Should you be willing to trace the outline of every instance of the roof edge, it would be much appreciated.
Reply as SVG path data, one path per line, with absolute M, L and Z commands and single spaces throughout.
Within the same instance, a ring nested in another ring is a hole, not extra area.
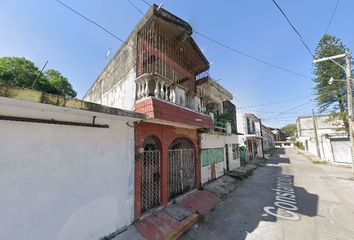
M 68 108 L 87 111 L 119 116 L 125 117 L 129 117 L 139 119 L 148 119 L 147 115 L 117 108 L 109 107 L 94 103 L 76 99 L 71 99 L 60 96 L 47 93 L 35 90 L 20 87 L 4 85 L 0 84 L 0 97 L 2 97 L 30 102 L 38 103 Z

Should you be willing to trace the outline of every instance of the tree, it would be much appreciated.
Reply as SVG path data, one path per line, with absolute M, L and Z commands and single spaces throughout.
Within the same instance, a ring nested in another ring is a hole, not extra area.
M 349 128 L 347 120 L 347 103 L 346 84 L 345 82 L 335 81 L 331 84 L 328 82 L 330 78 L 339 79 L 346 79 L 345 71 L 341 68 L 331 61 L 323 61 L 315 64 L 314 74 L 317 76 L 313 79 L 315 83 L 314 92 L 316 96 L 315 100 L 320 113 L 328 110 L 332 111 L 332 115 L 340 118 L 344 123 L 346 132 L 349 132 Z M 343 44 L 339 38 L 328 34 L 325 34 L 319 42 L 315 52 L 315 58 L 317 59 L 345 53 L 347 47 Z M 340 58 L 335 60 L 339 65 L 345 66 L 345 58 Z
M 40 70 L 34 65 L 34 63 L 24 58 L 14 57 L 2 57 L 0 60 L 0 84 L 22 87 L 27 88 L 32 88 L 32 86 L 35 81 L 40 74 Z M 67 78 L 61 75 L 61 73 L 52 69 L 48 69 L 50 70 L 45 71 L 36 82 L 33 88 L 37 90 L 66 97 L 67 98 L 72 98 L 76 97 L 77 93 L 73 89 Z
M 295 135 L 295 131 L 296 133 L 297 128 L 296 124 L 289 124 L 285 126 L 280 129 L 285 132 L 288 137 L 294 137 Z
M 76 97 L 76 93 L 73 89 L 67 78 L 61 75 L 61 73 L 55 70 L 51 69 L 50 69 L 45 72 L 44 76 L 48 81 L 48 91 L 46 92 L 50 93 L 66 97 L 67 98 L 71 98 Z

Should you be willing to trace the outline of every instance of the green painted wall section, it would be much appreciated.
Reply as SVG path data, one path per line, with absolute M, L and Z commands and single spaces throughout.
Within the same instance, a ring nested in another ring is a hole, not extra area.
M 201 164 L 203 167 L 206 166 L 216 163 L 224 161 L 224 148 L 213 148 L 211 149 L 202 149 L 201 152 Z

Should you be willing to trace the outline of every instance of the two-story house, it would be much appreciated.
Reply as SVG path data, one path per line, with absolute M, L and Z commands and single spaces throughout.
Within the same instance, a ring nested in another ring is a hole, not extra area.
M 153 5 L 147 12 L 131 33 L 125 42 L 110 61 L 89 90 L 84 98 L 87 101 L 95 102 L 147 114 L 150 118 L 134 125 L 135 129 L 135 177 L 129 181 L 134 181 L 135 187 L 135 195 L 134 214 L 136 219 L 149 210 L 158 206 L 165 206 L 176 197 L 199 186 L 201 177 L 200 156 L 199 129 L 214 129 L 213 119 L 207 114 L 206 105 L 197 93 L 197 79 L 204 75 L 209 68 L 209 62 L 196 44 L 192 37 L 192 27 L 186 22 L 162 8 Z
M 231 102 L 233 95 L 210 77 L 204 77 L 196 82 L 197 92 L 204 104 L 206 112 L 212 117 L 214 123 L 214 127 L 209 129 L 202 129 L 200 134 L 201 160 L 201 182 L 204 183 L 219 177 L 225 173 L 234 170 L 240 166 L 240 157 L 238 145 L 238 139 L 236 125 L 236 106 Z
M 261 126 L 261 121 L 255 114 L 251 113 L 237 113 L 237 132 L 244 134 L 239 136 L 239 140 L 240 146 L 246 147 L 246 153 L 245 160 L 247 161 L 254 160 L 259 158 L 263 158 L 263 148 Z

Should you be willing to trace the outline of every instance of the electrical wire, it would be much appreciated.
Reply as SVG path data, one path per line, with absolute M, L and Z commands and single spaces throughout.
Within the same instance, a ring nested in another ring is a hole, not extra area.
M 195 33 L 200 36 L 216 44 L 234 52 L 238 54 L 254 60 L 270 67 L 280 70 L 299 76 L 312 79 L 312 77 L 301 73 L 296 72 L 280 66 L 261 59 L 257 57 L 251 55 L 247 53 L 243 52 L 225 44 L 218 41 L 206 35 L 194 30 L 193 33 Z
M 329 30 L 330 24 L 331 24 L 334 17 L 336 11 L 339 4 L 340 0 L 337 0 L 337 2 L 333 11 L 330 19 L 328 23 L 325 31 L 324 34 L 327 34 L 328 28 Z
M 128 0 L 131 5 L 138 11 L 143 15 L 145 14 L 141 11 L 143 10 L 140 10 L 134 2 L 130 0 Z
M 216 44 L 234 52 L 245 57 L 249 58 L 253 60 L 261 63 L 273 68 L 280 70 L 299 76 L 306 78 L 312 78 L 311 76 L 307 76 L 307 75 L 296 72 L 280 66 L 261 59 L 257 57 L 251 55 L 242 51 L 236 49 L 232 47 L 218 41 L 206 35 L 195 30 L 192 32 Z M 153 6 L 144 0 L 142 0 L 143 2 L 149 6 Z M 139 11 L 140 12 L 141 12 L 140 8 Z
M 79 16 L 87 21 L 103 30 L 103 31 L 107 33 L 124 44 L 124 45 L 128 45 L 128 46 L 133 48 L 135 47 L 128 44 L 128 43 L 113 33 L 109 30 L 93 20 L 90 19 L 79 12 L 75 10 L 66 4 L 59 0 L 55 0 L 63 6 L 68 9 L 72 12 Z
M 264 103 L 264 104 L 253 105 L 242 107 L 241 107 L 238 109 L 249 108 L 247 109 L 251 108 L 265 106 L 271 105 L 280 104 L 288 102 L 295 101 L 301 99 L 310 98 L 308 97 L 313 97 L 313 95 L 309 95 L 309 96 L 302 97 L 290 99 L 277 101 L 275 102 Z
M 285 18 L 294 31 L 299 37 L 300 40 L 312 57 L 313 58 L 315 58 L 314 54 L 312 52 L 308 46 L 305 42 L 302 36 L 299 32 L 291 22 L 285 13 L 275 0 L 272 0 L 272 1 Z
M 202 37 L 207 39 L 221 46 L 239 54 L 254 60 L 264 64 L 270 67 L 278 69 L 292 74 L 306 78 L 310 78 L 312 77 L 296 72 L 266 61 L 259 58 L 246 53 L 240 51 L 224 44 L 213 39 L 199 32 L 195 31 L 192 31 Z M 109 30 L 98 23 L 91 19 L 90 19 L 66 4 L 59 0 L 55 0 L 59 3 L 71 11 L 87 21 L 94 25 L 95 25 L 104 31 L 124 44 L 129 46 L 133 48 L 135 48 L 136 47 L 130 45 L 125 41 L 113 33 Z M 143 13 L 133 2 L 129 1 L 136 9 L 138 11 L 143 14 Z M 152 6 L 150 4 L 143 0 L 141 0 L 145 3 L 150 6 Z
M 146 1 L 144 0 L 142 0 L 144 3 L 151 7 L 152 5 Z

